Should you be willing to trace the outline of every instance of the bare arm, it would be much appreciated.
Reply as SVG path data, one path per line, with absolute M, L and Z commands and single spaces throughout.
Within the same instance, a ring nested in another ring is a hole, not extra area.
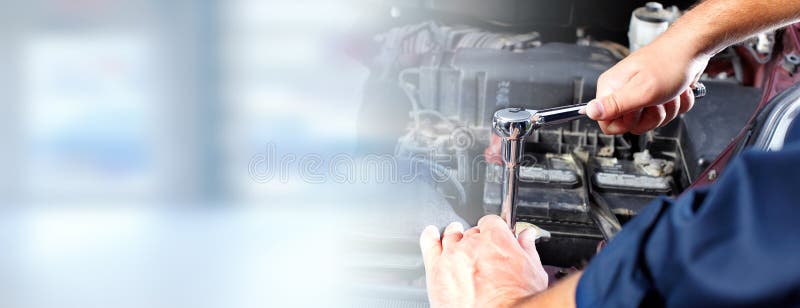
M 527 307 L 576 307 L 575 296 L 578 283 L 583 272 L 579 272 L 574 274 L 573 274 L 560 281 L 552 287 L 541 293 L 524 298 L 517 303 L 516 306 Z
M 741 41 L 757 33 L 785 26 L 800 20 L 800 0 L 763 0 L 759 1 L 745 0 L 708 0 L 702 2 L 693 9 L 689 11 L 672 26 L 664 36 L 676 36 L 679 40 L 682 36 L 693 41 L 693 49 L 699 53 L 714 54 L 731 45 Z
M 787 25 L 800 19 L 800 0 L 706 0 L 688 12 L 654 42 L 637 51 L 601 75 L 598 81 L 597 98 L 590 103 L 586 110 L 587 115 L 598 122 L 602 130 L 609 134 L 619 134 L 629 132 L 640 134 L 670 122 L 679 114 L 687 112 L 693 106 L 694 100 L 688 86 L 699 77 L 711 56 L 727 46 L 763 31 Z

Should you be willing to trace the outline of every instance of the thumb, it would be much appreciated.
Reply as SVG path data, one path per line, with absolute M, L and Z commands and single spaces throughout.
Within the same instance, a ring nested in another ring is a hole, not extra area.
M 591 119 L 599 121 L 608 121 L 617 119 L 630 112 L 640 110 L 645 107 L 658 104 L 655 88 L 649 85 L 654 81 L 645 79 L 642 74 L 636 74 L 621 87 L 607 95 L 594 99 L 588 103 L 585 112 Z M 598 93 L 606 92 L 599 90 L 605 86 L 598 83 Z
M 537 250 L 536 251 L 535 239 L 537 231 L 535 227 L 528 227 L 519 234 L 517 239 L 522 248 L 525 252 L 527 254 L 531 257 L 538 261 L 539 257 Z

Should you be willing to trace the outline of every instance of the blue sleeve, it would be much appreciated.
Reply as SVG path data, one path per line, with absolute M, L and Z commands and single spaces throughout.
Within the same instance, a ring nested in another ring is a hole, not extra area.
M 624 227 L 622 231 L 591 261 L 580 280 L 576 294 L 577 307 L 686 306 L 751 306 L 800 305 L 800 188 L 800 142 L 796 142 L 777 152 L 745 152 L 732 163 L 713 187 L 688 192 L 675 201 L 662 198 L 650 205 Z

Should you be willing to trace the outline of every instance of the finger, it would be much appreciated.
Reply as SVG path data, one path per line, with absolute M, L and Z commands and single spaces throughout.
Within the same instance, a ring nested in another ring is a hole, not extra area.
M 647 106 L 658 104 L 654 82 L 652 79 L 646 78 L 643 74 L 639 73 L 635 75 L 619 89 L 608 95 L 599 97 L 589 102 L 585 111 L 588 116 L 595 120 L 612 120 L 620 117 L 623 115 Z M 598 88 L 605 87 L 598 84 Z
M 440 238 L 440 234 L 436 226 L 430 225 L 425 228 L 422 232 L 420 236 L 420 246 L 424 263 L 427 271 L 429 268 L 442 253 L 442 248 Z
M 663 123 L 666 117 L 666 112 L 664 106 L 660 105 L 654 106 L 646 107 L 643 112 L 641 118 L 639 122 L 630 132 L 634 134 L 640 135 L 644 133 L 657 127 Z
M 464 232 L 463 231 L 463 236 L 466 237 L 470 235 L 476 234 L 480 234 L 480 229 L 477 227 L 473 227 L 468 229 Z
M 597 121 L 598 125 L 603 133 L 608 134 L 608 126 L 614 121 Z
M 459 222 L 451 222 L 445 229 L 442 235 L 442 247 L 446 249 L 449 246 L 451 246 L 459 241 L 463 238 L 463 233 L 464 229 L 462 224 Z
M 597 82 L 596 93 L 596 97 L 604 97 L 609 95 L 617 89 L 621 88 L 626 83 L 629 78 L 624 78 L 625 74 L 615 74 L 615 71 L 609 70 L 599 75 Z
M 535 227 L 529 227 L 522 231 L 519 235 L 517 239 L 520 245 L 525 252 L 535 260 L 539 261 L 540 258 L 536 249 L 535 240 L 536 234 L 537 232 Z
M 503 219 L 496 215 L 487 215 L 478 220 L 478 228 L 480 228 L 482 233 L 492 233 L 505 232 L 512 235 L 507 223 Z
M 621 134 L 625 132 L 624 126 L 622 118 L 618 118 L 620 119 L 610 120 L 612 121 L 606 121 L 605 125 L 604 126 L 606 127 L 601 126 L 601 128 L 605 134 L 610 135 L 614 135 Z
M 679 107 L 679 111 L 678 114 L 683 114 L 687 112 L 692 109 L 696 101 L 692 89 L 688 89 L 685 91 L 680 95 L 681 103 Z
M 632 129 L 640 122 L 643 111 L 643 109 L 639 109 L 628 113 L 623 115 L 622 120 L 622 124 L 624 128 L 624 132 L 628 132 Z
M 680 98 L 676 98 L 676 99 L 670 101 L 664 104 L 663 105 L 665 109 L 666 113 L 666 117 L 664 123 L 663 121 L 662 125 L 665 125 L 673 120 L 677 117 L 681 103 Z
M 611 121 L 604 131 L 607 134 L 612 135 L 621 134 L 625 133 L 629 131 L 638 123 L 641 116 L 641 111 L 635 111 L 624 115 L 620 118 Z
M 692 83 L 689 84 L 695 84 L 699 82 L 701 77 L 702 77 L 704 71 L 707 66 L 707 62 L 706 65 L 704 65 L 702 69 L 701 68 L 692 80 Z

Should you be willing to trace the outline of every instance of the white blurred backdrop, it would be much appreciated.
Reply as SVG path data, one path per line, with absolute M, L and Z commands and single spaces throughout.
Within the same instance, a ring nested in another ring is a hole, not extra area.
M 274 305 L 317 305 L 337 297 L 336 232 L 346 220 L 336 208 L 335 188 L 311 184 L 290 175 L 286 181 L 254 182 L 247 169 L 251 159 L 272 143 L 280 154 L 349 153 L 355 145 L 355 119 L 367 70 L 343 53 L 341 39 L 346 36 L 359 12 L 358 4 L 342 0 L 180 0 L 170 1 L 94 0 L 0 1 L 0 307 L 260 307 Z

